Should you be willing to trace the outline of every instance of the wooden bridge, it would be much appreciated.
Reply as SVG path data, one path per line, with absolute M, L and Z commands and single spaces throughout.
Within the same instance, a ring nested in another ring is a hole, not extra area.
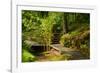
M 65 52 L 67 52 L 78 51 L 78 50 L 65 47 L 60 44 L 53 44 L 49 46 L 53 48 L 51 49 L 54 49 L 60 53 L 61 54 Z
M 53 45 L 49 45 L 58 52 L 60 53 L 58 54 L 71 55 L 72 57 L 71 61 L 72 60 L 85 59 L 87 59 L 80 53 L 81 52 L 76 49 L 69 48 L 65 47 L 60 44 L 51 44 Z
M 38 52 L 49 51 L 51 55 L 52 54 L 57 55 L 62 55 L 62 54 L 66 55 L 70 55 L 74 58 L 70 59 L 72 60 L 85 59 L 87 58 L 83 56 L 80 52 L 81 51 L 76 50 L 78 49 L 69 48 L 65 47 L 60 44 L 52 44 L 50 45 L 50 49 L 48 50 L 45 48 L 45 50 L 43 49 L 44 47 L 43 45 L 38 45 L 40 44 L 36 45 L 38 44 L 33 42 L 27 41 L 27 43 L 32 45 L 31 50 L 35 51 L 34 50 L 36 51 L 34 52 Z

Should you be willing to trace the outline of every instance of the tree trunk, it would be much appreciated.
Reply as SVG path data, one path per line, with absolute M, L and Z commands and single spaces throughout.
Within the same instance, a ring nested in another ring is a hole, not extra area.
M 68 33 L 68 15 L 69 14 L 63 13 L 62 20 L 63 30 L 63 34 Z

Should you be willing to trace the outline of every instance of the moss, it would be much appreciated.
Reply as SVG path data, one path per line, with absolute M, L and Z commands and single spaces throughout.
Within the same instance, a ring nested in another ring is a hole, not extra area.
M 22 55 L 22 62 L 32 62 L 36 60 L 36 57 L 26 50 L 23 50 Z

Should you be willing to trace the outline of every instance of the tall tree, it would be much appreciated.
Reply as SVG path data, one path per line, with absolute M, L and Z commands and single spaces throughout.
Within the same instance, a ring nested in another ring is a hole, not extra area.
M 64 12 L 62 16 L 62 20 L 63 30 L 63 34 L 68 33 L 68 29 L 69 31 L 68 26 L 68 13 L 66 13 Z

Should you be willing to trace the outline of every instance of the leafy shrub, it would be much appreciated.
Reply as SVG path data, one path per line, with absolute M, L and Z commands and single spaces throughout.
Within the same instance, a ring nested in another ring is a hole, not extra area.
M 89 40 L 86 41 L 85 39 L 81 44 L 80 47 L 80 49 L 79 49 L 82 54 L 87 58 L 91 57 L 90 56 L 90 51 L 89 47 L 90 49 L 89 44 Z
M 31 62 L 36 61 L 36 57 L 26 50 L 23 50 L 22 55 L 22 62 Z
M 70 47 L 71 45 L 71 35 L 69 34 L 65 34 L 61 37 L 60 42 L 60 44 L 66 47 Z

